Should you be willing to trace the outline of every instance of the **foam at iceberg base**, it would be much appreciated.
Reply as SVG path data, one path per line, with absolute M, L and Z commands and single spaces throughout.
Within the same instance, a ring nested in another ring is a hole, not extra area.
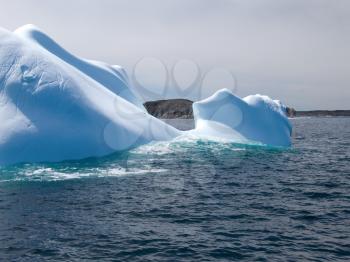
M 81 59 L 69 53 L 36 27 L 30 25 L 19 28 L 14 33 L 0 28 L 0 165 L 4 165 L 25 162 L 48 162 L 79 159 L 103 156 L 119 151 L 127 150 L 152 141 L 165 141 L 186 134 L 149 115 L 143 107 L 141 102 L 130 88 L 128 77 L 121 67 L 108 65 L 100 62 Z M 286 146 L 290 145 L 290 126 L 287 119 L 282 112 L 282 105 L 265 97 L 255 96 L 243 100 L 224 90 L 206 100 L 194 104 L 196 128 L 193 132 L 200 136 L 208 134 L 218 137 L 225 137 L 237 142 L 252 140 L 271 145 Z
M 222 89 L 210 97 L 202 101 L 197 102 L 193 104 L 193 109 L 195 121 L 195 129 L 192 133 L 209 136 L 225 138 L 238 143 L 254 143 L 280 147 L 289 147 L 291 144 L 291 137 L 292 127 L 286 115 L 286 108 L 279 100 L 273 100 L 266 96 L 258 95 L 254 95 L 248 96 L 242 99 L 236 96 L 226 89 Z

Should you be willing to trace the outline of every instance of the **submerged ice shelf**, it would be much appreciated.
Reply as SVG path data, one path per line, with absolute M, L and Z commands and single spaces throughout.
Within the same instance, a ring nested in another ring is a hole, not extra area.
M 221 90 L 208 99 L 194 104 L 196 128 L 186 133 L 172 127 L 148 114 L 131 89 L 127 75 L 121 67 L 108 65 L 100 62 L 81 59 L 67 52 L 48 36 L 34 26 L 28 25 L 11 32 L 0 28 L 0 165 L 27 162 L 59 161 L 107 155 L 117 151 L 126 150 L 151 141 L 169 140 L 188 133 L 203 136 L 224 137 L 236 142 L 253 141 L 275 146 L 289 146 L 291 127 L 285 114 L 283 105 L 264 96 L 251 96 L 241 99 L 226 90 Z

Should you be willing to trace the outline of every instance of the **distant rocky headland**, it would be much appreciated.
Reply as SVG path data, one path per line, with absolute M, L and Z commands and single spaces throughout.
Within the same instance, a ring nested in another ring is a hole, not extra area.
M 189 100 L 183 99 L 171 99 L 167 100 L 148 101 L 144 105 L 148 112 L 152 115 L 158 118 L 165 119 L 174 119 L 178 118 L 183 119 L 193 119 L 193 115 L 192 106 L 193 102 Z M 346 116 L 350 116 L 350 110 L 324 110 L 302 111 L 297 111 L 291 107 L 287 107 L 287 113 L 288 117 L 309 117 Z
M 189 100 L 183 99 L 171 99 L 169 100 L 161 100 L 146 102 L 144 105 L 148 112 L 150 114 L 158 118 L 165 119 L 173 119 L 177 118 L 186 119 L 193 119 L 193 113 L 192 106 L 193 102 Z
M 291 115 L 290 117 L 332 117 L 343 116 L 350 117 L 350 110 L 314 110 L 312 111 L 295 111 L 295 115 Z

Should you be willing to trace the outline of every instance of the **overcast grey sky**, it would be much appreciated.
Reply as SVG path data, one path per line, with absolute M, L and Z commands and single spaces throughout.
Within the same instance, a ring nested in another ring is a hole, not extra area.
M 238 80 L 238 95 L 242 96 L 258 93 L 269 95 L 299 109 L 350 109 L 350 0 L 344 0 L 148 0 L 23 0 L 0 1 L 0 26 L 12 30 L 24 24 L 31 23 L 40 27 L 64 47 L 73 53 L 86 58 L 105 61 L 109 63 L 122 65 L 131 71 L 135 63 L 144 57 L 157 57 L 171 67 L 179 59 L 192 60 L 199 64 L 203 71 L 218 67 L 232 70 Z

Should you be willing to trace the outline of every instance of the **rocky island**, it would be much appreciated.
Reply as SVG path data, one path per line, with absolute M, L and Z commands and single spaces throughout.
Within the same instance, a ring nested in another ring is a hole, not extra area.
M 164 100 L 150 101 L 145 103 L 144 105 L 148 112 L 150 114 L 158 118 L 165 119 L 173 119 L 177 118 L 184 119 L 193 119 L 193 113 L 192 106 L 193 102 L 189 100 L 183 99 L 172 99 L 168 100 Z

